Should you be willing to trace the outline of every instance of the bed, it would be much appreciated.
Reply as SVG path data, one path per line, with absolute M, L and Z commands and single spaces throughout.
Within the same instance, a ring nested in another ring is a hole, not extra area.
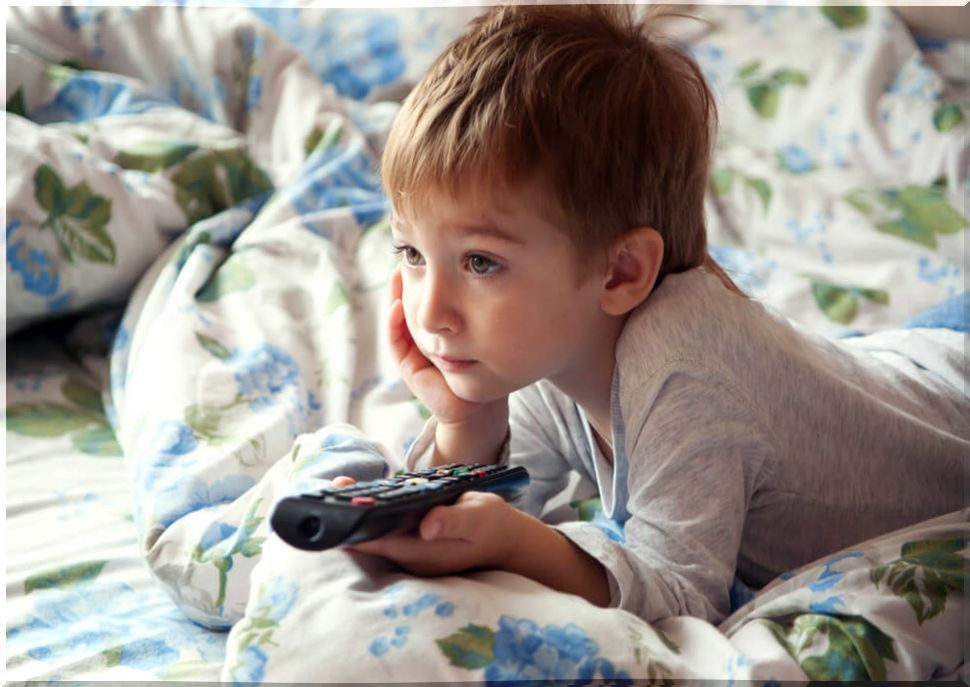
M 620 610 L 599 608 L 517 576 L 495 571 L 437 578 L 411 577 L 383 560 L 339 551 L 300 553 L 271 534 L 267 515 L 279 497 L 342 473 L 364 479 L 395 471 L 428 414 L 399 381 L 382 335 L 392 251 L 377 165 L 382 142 L 400 101 L 430 62 L 479 10 L 475 7 L 353 10 L 300 7 L 97 7 L 79 3 L 53 7 L 10 7 L 6 17 L 6 677 L 9 682 L 166 681 L 261 683 L 433 682 L 623 684 L 633 680 L 712 679 L 777 684 L 789 680 L 966 680 L 964 601 L 970 510 L 941 516 L 786 573 L 762 590 L 733 589 L 731 617 L 717 625 L 686 617 L 648 624 Z M 697 58 L 718 96 L 721 123 L 707 203 L 711 253 L 748 293 L 808 327 L 837 338 L 903 324 L 965 289 L 968 175 L 966 42 L 914 36 L 889 7 L 697 7 L 705 22 L 679 21 L 670 28 L 680 44 Z M 575 479 L 547 520 L 581 519 L 610 530 L 587 485 Z

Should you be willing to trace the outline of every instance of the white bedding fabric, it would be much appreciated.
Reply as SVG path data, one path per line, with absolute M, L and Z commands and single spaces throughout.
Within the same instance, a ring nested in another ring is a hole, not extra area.
M 120 326 L 110 310 L 64 344 L 64 331 L 8 339 L 8 679 L 216 679 L 243 682 L 505 681 L 517 678 L 703 677 L 725 679 L 927 679 L 953 675 L 962 662 L 967 512 L 834 556 L 778 581 L 718 627 L 687 617 L 648 625 L 617 609 L 600 609 L 504 572 L 425 580 L 406 576 L 381 561 L 337 551 L 309 554 L 290 549 L 269 532 L 266 517 L 281 494 L 337 474 L 369 476 L 395 470 L 426 415 L 397 378 L 383 337 L 386 280 L 393 260 L 376 169 L 380 144 L 400 97 L 475 8 L 365 12 L 305 9 L 97 8 L 71 4 L 61 8 L 10 8 L 7 15 L 7 333 L 98 304 L 127 307 Z M 954 46 L 919 47 L 889 8 L 710 7 L 711 32 L 678 29 L 720 94 L 722 124 L 709 200 L 712 252 L 746 290 L 807 326 L 833 335 L 897 324 L 963 289 L 967 177 L 966 84 L 936 70 Z M 591 503 L 563 495 L 566 516 L 599 522 Z

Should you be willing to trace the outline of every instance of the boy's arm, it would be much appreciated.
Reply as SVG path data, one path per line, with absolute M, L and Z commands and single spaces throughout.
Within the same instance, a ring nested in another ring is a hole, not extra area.
M 556 530 L 532 516 L 516 509 L 494 494 L 467 492 L 454 505 L 434 507 L 422 520 L 418 534 L 390 536 L 348 546 L 350 550 L 386 557 L 411 572 L 420 575 L 443 575 L 478 569 L 497 569 L 524 575 L 555 590 L 580 596 L 603 608 L 610 603 L 609 581 L 602 565 Z
M 530 578 L 555 590 L 580 596 L 596 606 L 609 607 L 611 597 L 607 573 L 602 564 L 558 531 L 533 517 L 520 512 L 522 522 L 514 552 L 504 567 L 507 571 L 517 573 Z
M 509 409 L 507 400 L 489 404 L 462 422 L 451 423 L 437 422 L 434 433 L 434 449 L 430 463 L 430 467 L 455 463 L 474 464 L 496 464 L 502 456 L 503 448 L 509 433 Z

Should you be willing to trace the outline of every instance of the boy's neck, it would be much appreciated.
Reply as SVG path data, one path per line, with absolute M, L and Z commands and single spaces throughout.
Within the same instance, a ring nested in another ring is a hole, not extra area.
M 570 371 L 549 380 L 555 386 L 580 406 L 597 432 L 608 442 L 612 442 L 611 421 L 611 398 L 612 382 L 616 360 L 615 350 L 617 341 L 626 321 L 626 316 L 609 318 L 591 339 L 586 351 L 575 362 Z

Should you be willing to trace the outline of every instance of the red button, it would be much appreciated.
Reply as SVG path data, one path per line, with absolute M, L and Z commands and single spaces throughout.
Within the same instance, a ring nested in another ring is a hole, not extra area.
M 480 476 L 484 476 L 488 473 L 483 469 L 477 469 L 473 471 L 472 470 L 472 474 Z
M 360 506 L 368 506 L 373 505 L 376 503 L 374 498 L 369 496 L 358 496 L 351 499 L 351 505 Z

